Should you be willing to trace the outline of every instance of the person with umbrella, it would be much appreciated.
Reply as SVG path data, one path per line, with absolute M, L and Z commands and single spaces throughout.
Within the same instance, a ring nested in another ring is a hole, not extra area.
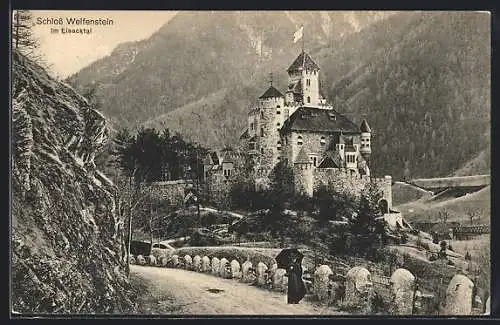
M 278 268 L 286 269 L 286 274 L 284 275 L 288 277 L 287 304 L 298 304 L 305 295 L 306 291 L 305 285 L 302 279 L 302 268 L 301 264 L 304 255 L 294 248 L 290 249 L 283 249 L 276 257 L 277 264 Z

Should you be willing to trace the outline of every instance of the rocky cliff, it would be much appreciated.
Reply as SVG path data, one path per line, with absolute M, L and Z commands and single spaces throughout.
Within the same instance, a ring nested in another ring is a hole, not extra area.
M 106 121 L 100 113 L 92 108 L 86 100 L 66 84 L 53 80 L 44 69 L 17 53 L 13 53 L 12 64 L 13 75 L 12 88 L 12 236 L 11 267 L 12 311 L 24 313 L 118 313 L 132 312 L 135 307 L 130 298 L 131 289 L 125 274 L 126 270 L 123 222 L 116 217 L 114 202 L 114 185 L 102 173 L 95 168 L 94 157 L 107 139 Z

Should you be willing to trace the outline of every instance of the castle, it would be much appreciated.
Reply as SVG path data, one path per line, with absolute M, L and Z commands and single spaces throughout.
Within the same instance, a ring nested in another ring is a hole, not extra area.
M 371 130 L 366 118 L 358 126 L 328 104 L 320 89 L 320 69 L 307 52 L 302 51 L 287 70 L 288 76 L 288 86 L 284 94 L 272 85 L 259 97 L 257 105 L 248 112 L 248 126 L 239 139 L 239 150 L 226 150 L 220 154 L 210 153 L 203 162 L 206 182 L 212 182 L 227 179 L 241 168 L 242 157 L 251 158 L 255 165 L 255 180 L 257 185 L 266 186 L 269 174 L 280 161 L 293 169 L 296 189 L 304 194 L 312 196 L 315 189 L 322 184 L 351 190 L 358 192 L 370 180 Z M 383 192 L 387 213 L 392 206 L 391 181 L 390 176 L 377 180 Z

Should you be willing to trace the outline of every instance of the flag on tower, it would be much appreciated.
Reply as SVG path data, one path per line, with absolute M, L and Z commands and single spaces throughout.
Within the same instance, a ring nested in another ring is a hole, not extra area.
M 301 26 L 294 34 L 294 38 L 293 43 L 295 43 L 300 40 L 303 36 L 303 26 Z

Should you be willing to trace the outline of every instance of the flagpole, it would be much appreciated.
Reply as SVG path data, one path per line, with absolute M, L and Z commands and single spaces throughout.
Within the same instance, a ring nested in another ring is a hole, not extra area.
M 305 41 L 304 28 L 302 24 L 301 28 L 302 26 L 302 52 L 304 52 L 305 47 L 304 43 L 305 45 Z

